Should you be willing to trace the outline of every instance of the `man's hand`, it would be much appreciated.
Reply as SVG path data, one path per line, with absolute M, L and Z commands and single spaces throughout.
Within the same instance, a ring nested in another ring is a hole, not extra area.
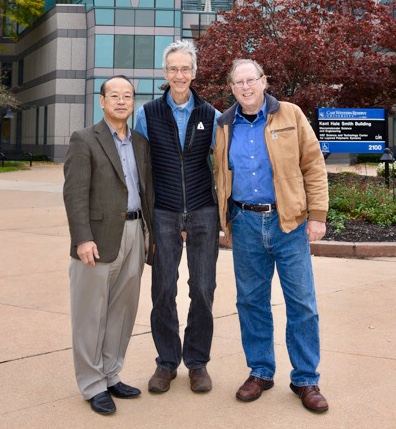
M 311 242 L 319 240 L 323 238 L 326 232 L 326 224 L 325 222 L 315 221 L 308 221 L 306 230 L 309 240 L 309 242 Z
M 92 241 L 88 241 L 80 244 L 77 247 L 77 253 L 81 261 L 86 265 L 96 266 L 95 265 L 95 258 L 100 260 L 100 258 L 96 244 Z

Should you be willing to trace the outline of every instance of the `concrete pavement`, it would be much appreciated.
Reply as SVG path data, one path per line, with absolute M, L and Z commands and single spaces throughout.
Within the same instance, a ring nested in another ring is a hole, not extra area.
M 215 326 L 211 361 L 208 366 L 213 382 L 213 389 L 210 393 L 201 395 L 190 392 L 187 369 L 182 365 L 168 393 L 154 396 L 147 391 L 147 383 L 154 370 L 156 354 L 150 331 L 150 266 L 145 268 L 138 316 L 121 375 L 123 381 L 142 389 L 142 397 L 131 400 L 116 400 L 117 414 L 106 417 L 95 414 L 79 394 L 74 377 L 71 348 L 68 266 L 69 233 L 61 194 L 63 178 L 62 165 L 34 165 L 30 170 L 0 174 L 0 392 L 0 428 L 120 428 L 207 429 L 253 427 L 273 429 L 314 427 L 318 429 L 369 428 L 396 428 L 396 411 L 394 405 L 396 374 L 396 258 L 349 259 L 313 256 L 321 329 L 321 389 L 331 405 L 327 413 L 316 415 L 304 409 L 300 401 L 288 388 L 290 367 L 285 342 L 285 307 L 278 280 L 275 276 L 273 288 L 273 304 L 277 366 L 274 388 L 252 403 L 240 403 L 235 398 L 235 391 L 249 375 L 241 345 L 238 319 L 235 306 L 235 289 L 231 250 L 220 249 L 214 310 Z M 188 296 L 186 259 L 184 254 L 180 269 L 178 304 L 182 332 L 184 328 L 189 302 Z

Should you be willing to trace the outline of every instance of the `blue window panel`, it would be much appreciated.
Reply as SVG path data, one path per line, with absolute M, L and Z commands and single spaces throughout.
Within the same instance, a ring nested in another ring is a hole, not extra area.
M 149 36 L 135 35 L 135 69 L 152 69 L 154 66 L 154 36 Z
M 162 8 L 173 9 L 174 7 L 174 0 L 157 0 L 156 3 L 156 7 L 158 8 Z
M 154 27 L 155 23 L 155 18 L 154 11 L 146 10 L 136 10 L 136 15 L 135 26 L 138 27 Z
M 175 27 L 181 28 L 179 27 L 181 27 L 182 19 L 182 15 L 180 11 L 175 11 Z
M 95 67 L 108 67 L 112 68 L 114 63 L 113 64 L 114 48 L 114 35 L 95 35 Z
M 174 25 L 174 12 L 172 11 L 156 11 L 156 26 L 159 27 L 173 27 Z
M 120 10 L 116 10 L 115 13 L 115 25 L 118 26 L 134 26 L 135 14 L 135 10 L 130 10 L 122 9 Z
M 166 79 L 158 79 L 154 80 L 154 94 L 162 94 L 163 92 L 164 91 L 159 88 L 168 81 L 164 80 Z
M 131 7 L 131 1 L 129 0 L 116 0 L 116 6 L 121 7 Z
M 158 69 L 162 68 L 162 60 L 164 49 L 170 44 L 174 41 L 172 36 L 156 36 L 155 39 L 155 63 L 154 68 Z
M 114 66 L 116 68 L 134 68 L 134 36 L 128 35 L 115 35 L 115 43 Z
M 114 25 L 114 9 L 95 9 L 95 21 L 96 25 Z
M 137 7 L 143 8 L 147 7 L 151 8 L 154 7 L 154 0 L 140 0 L 139 2 L 139 6 Z
M 96 7 L 104 6 L 107 7 L 113 7 L 114 5 L 114 0 L 95 0 L 94 3 Z
M 95 79 L 94 82 L 94 92 L 96 93 L 100 93 L 100 88 L 103 83 L 104 82 L 108 79 Z
M 93 123 L 98 123 L 103 117 L 103 110 L 100 106 L 100 96 L 99 94 L 95 94 L 94 96 L 94 100 L 93 119 Z
M 151 79 L 140 79 L 138 84 L 136 92 L 140 94 L 152 94 L 153 88 L 153 80 Z

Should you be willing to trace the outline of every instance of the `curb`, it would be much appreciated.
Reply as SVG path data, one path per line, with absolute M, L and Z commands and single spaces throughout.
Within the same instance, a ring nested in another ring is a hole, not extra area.
M 335 257 L 346 258 L 360 258 L 360 259 L 376 257 L 396 257 L 396 242 L 334 242 L 319 241 L 311 243 L 311 254 L 315 256 Z
M 318 241 L 310 243 L 311 250 L 311 254 L 315 256 L 347 258 L 357 258 L 361 259 L 377 257 L 396 257 L 396 242 L 347 242 L 325 241 Z M 219 247 L 225 249 L 232 249 L 232 242 L 226 240 L 224 235 L 220 234 L 219 239 Z

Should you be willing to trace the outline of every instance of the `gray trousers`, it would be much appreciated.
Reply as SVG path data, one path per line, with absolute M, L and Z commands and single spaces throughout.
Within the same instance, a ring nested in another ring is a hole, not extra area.
M 106 390 L 120 381 L 118 374 L 121 370 L 135 320 L 139 301 L 141 277 L 143 271 L 145 258 L 144 249 L 144 241 L 141 220 L 125 221 L 121 246 L 116 260 L 111 263 L 103 263 L 97 262 L 95 267 L 85 265 L 79 260 L 72 258 L 70 266 L 72 336 L 75 373 L 78 386 L 83 396 L 87 400 Z

